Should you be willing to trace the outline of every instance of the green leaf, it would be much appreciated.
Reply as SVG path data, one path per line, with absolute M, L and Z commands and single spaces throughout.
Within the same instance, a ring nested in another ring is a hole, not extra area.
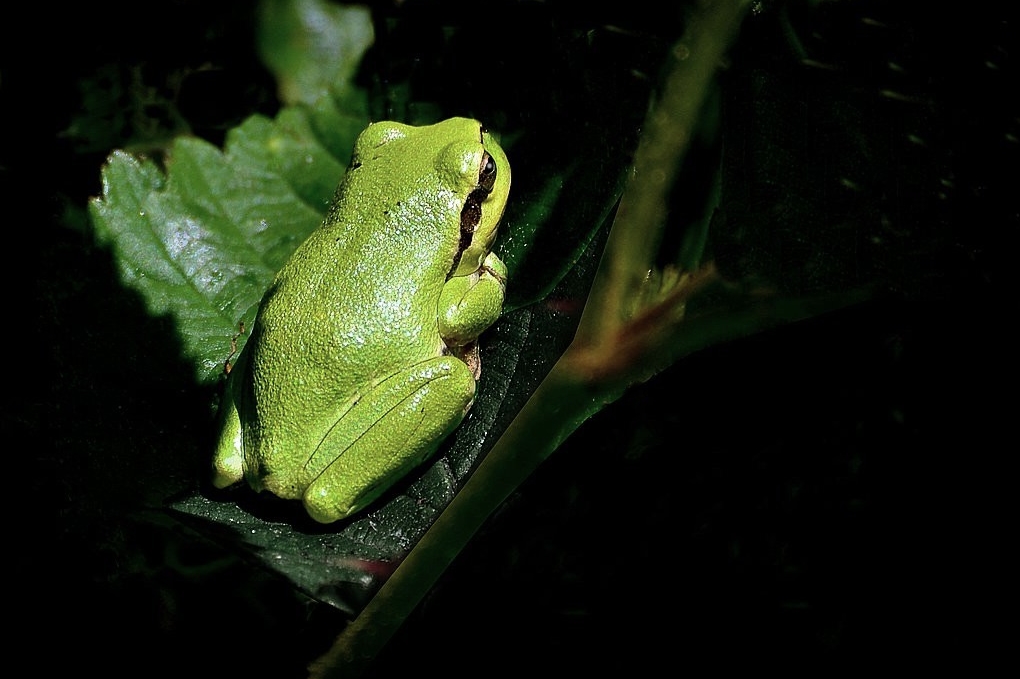
M 274 120 L 254 115 L 228 134 L 224 151 L 196 138 L 179 138 L 168 151 L 165 172 L 152 160 L 117 151 L 110 156 L 102 173 L 103 195 L 89 204 L 98 240 L 112 250 L 124 283 L 140 292 L 152 314 L 170 314 L 177 322 L 185 355 L 195 363 L 198 382 L 214 381 L 231 353 L 231 341 L 242 327 L 250 328 L 258 304 L 272 277 L 296 246 L 320 223 L 334 189 L 348 161 L 354 138 L 367 122 L 362 98 L 352 94 L 344 101 L 325 96 L 315 107 L 284 108 Z
M 333 89 L 345 86 L 353 76 L 364 52 L 374 40 L 370 11 L 364 6 L 340 6 L 320 0 L 264 0 L 259 7 L 258 46 L 263 60 L 277 78 L 280 99 L 285 102 L 312 104 Z

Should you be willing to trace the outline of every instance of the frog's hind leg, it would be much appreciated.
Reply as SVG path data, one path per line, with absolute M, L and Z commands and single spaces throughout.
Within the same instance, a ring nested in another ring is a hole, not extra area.
M 467 366 L 457 358 L 446 356 L 427 360 L 392 375 L 363 396 L 328 432 L 306 464 L 315 477 L 305 492 L 304 503 L 309 514 L 320 523 L 331 523 L 355 513 L 373 501 L 398 479 L 434 453 L 440 443 L 462 420 L 474 397 L 476 381 Z

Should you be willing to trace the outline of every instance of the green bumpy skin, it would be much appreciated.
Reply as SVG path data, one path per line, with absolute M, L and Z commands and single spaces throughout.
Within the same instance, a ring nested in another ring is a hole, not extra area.
M 454 118 L 419 128 L 388 121 L 372 124 L 357 139 L 350 167 L 338 188 L 323 224 L 297 250 L 280 271 L 262 300 L 250 337 L 229 376 L 222 408 L 222 432 L 214 458 L 214 485 L 223 488 L 244 479 L 256 490 L 267 490 L 282 498 L 302 500 L 311 518 L 326 524 L 354 515 L 435 452 L 441 442 L 459 425 L 474 399 L 479 368 L 476 339 L 501 313 L 506 281 L 506 266 L 490 251 L 509 191 L 511 170 L 503 150 L 475 119 Z

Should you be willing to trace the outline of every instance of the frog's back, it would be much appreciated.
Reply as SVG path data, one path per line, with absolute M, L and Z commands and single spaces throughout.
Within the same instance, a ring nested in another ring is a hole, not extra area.
M 478 178 L 437 171 L 437 161 L 449 143 L 443 135 L 414 138 L 410 127 L 380 127 L 358 143 L 354 165 L 342 181 L 323 225 L 302 244 L 279 273 L 264 299 L 250 340 L 249 371 L 258 376 L 249 383 L 250 412 L 265 410 L 280 416 L 260 419 L 259 430 L 247 439 L 258 449 L 253 455 L 261 461 L 300 458 L 279 455 L 277 449 L 284 445 L 306 449 L 309 456 L 326 432 L 358 398 L 387 377 L 418 362 L 440 355 L 445 348 L 438 330 L 438 299 L 459 250 L 460 216 L 466 195 Z M 389 130 L 396 130 L 394 138 L 385 137 Z

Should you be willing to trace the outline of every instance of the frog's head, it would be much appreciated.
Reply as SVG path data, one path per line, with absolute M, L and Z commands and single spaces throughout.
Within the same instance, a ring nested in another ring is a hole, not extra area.
M 371 125 L 358 137 L 352 157 L 351 170 L 345 180 L 347 190 L 362 203 L 402 205 L 409 214 L 428 214 L 434 228 L 441 229 L 442 252 L 450 277 L 466 276 L 479 271 L 494 242 L 497 228 L 505 207 L 510 187 L 510 167 L 505 153 L 496 140 L 475 120 L 468 118 L 452 118 L 429 126 L 416 127 L 394 122 L 381 122 Z M 390 214 L 398 214 L 399 210 L 391 209 Z

